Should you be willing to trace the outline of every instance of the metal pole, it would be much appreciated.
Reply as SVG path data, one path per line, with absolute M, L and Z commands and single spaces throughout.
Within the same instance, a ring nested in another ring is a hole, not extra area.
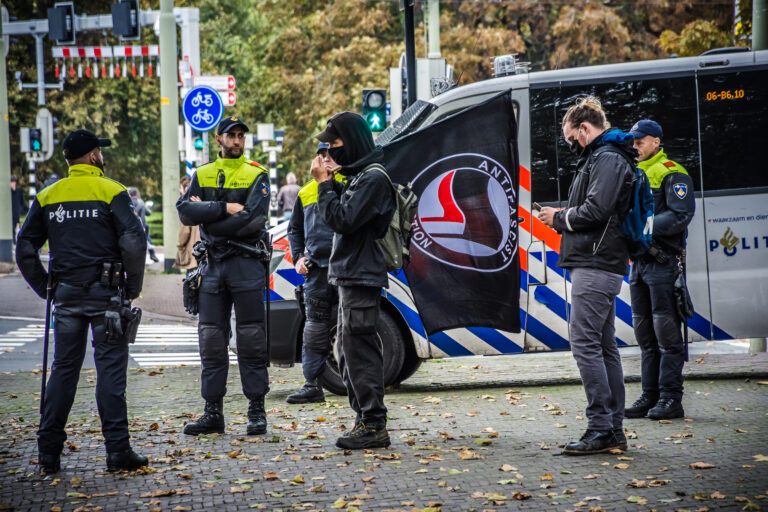
M 753 0 L 752 39 L 752 47 L 753 51 L 764 50 L 768 49 L 768 0 Z
M 2 23 L 0 23 L 0 261 L 12 262 L 12 241 L 13 236 L 10 186 L 11 166 L 9 132 L 9 121 L 6 70 L 6 51 L 5 44 L 2 34 Z
M 407 80 L 407 104 L 406 108 L 416 102 L 416 69 L 415 54 L 414 31 L 414 14 L 413 10 L 414 0 L 403 0 L 405 33 L 406 58 Z
M 276 226 L 278 222 L 278 214 L 279 216 L 277 197 L 278 188 L 277 173 L 277 151 L 270 147 L 269 154 L 269 171 L 271 192 L 270 205 L 271 205 L 270 212 L 270 226 Z
M 36 55 L 37 77 L 38 105 L 45 105 L 45 88 L 46 88 L 44 70 L 43 39 L 44 34 L 35 33 L 34 36 L 36 44 Z
M 161 85 L 161 117 L 163 222 L 164 270 L 173 273 L 174 253 L 173 249 L 178 236 L 179 221 L 175 206 L 178 193 L 178 184 L 180 176 L 178 157 L 178 140 L 179 106 L 176 69 L 177 65 L 176 26 L 173 10 L 173 0 L 161 0 L 160 27 L 160 60 L 162 64 Z
M 440 43 L 440 29 L 439 25 L 440 19 L 440 15 L 439 0 L 429 0 L 428 7 L 428 20 L 429 42 L 429 47 L 428 58 L 441 58 Z

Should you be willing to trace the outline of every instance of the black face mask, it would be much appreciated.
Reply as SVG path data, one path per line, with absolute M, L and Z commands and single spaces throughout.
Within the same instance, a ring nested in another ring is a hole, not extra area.
M 338 165 L 343 166 L 349 165 L 354 162 L 348 160 L 347 154 L 346 154 L 344 146 L 337 147 L 332 147 L 328 149 L 328 154 Z

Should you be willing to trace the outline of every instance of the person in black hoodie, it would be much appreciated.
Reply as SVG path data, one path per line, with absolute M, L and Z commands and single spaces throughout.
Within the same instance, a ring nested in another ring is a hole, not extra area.
M 620 224 L 629 209 L 633 175 L 633 164 L 636 153 L 632 147 L 632 137 L 617 130 L 611 130 L 599 100 L 591 96 L 582 99 L 567 110 L 562 123 L 564 137 L 573 150 L 579 153 L 578 169 L 570 188 L 567 208 L 558 211 L 549 207 L 542 208 L 539 217 L 546 225 L 554 227 L 562 236 L 558 266 L 569 270 L 572 286 L 572 301 L 570 325 L 570 346 L 578 367 L 588 400 L 586 414 L 588 421 L 587 430 L 580 440 L 567 444 L 563 452 L 572 456 L 604 452 L 616 448 L 627 449 L 627 443 L 623 428 L 625 392 L 622 367 L 615 336 L 615 298 L 620 291 L 623 279 L 628 273 L 629 249 Z
M 343 184 L 334 179 L 334 170 L 324 167 L 313 167 L 312 176 L 318 183 L 318 204 L 325 223 L 335 232 L 329 266 L 329 283 L 338 286 L 340 302 L 338 340 L 342 356 L 339 362 L 351 406 L 357 415 L 354 428 L 336 441 L 336 446 L 347 449 L 389 447 L 390 441 L 386 428 L 386 408 L 384 404 L 383 353 L 376 336 L 382 286 L 387 288 L 388 282 L 385 259 L 375 241 L 384 235 L 394 212 L 394 191 L 388 179 L 380 172 L 369 169 L 371 165 L 383 162 L 382 148 L 374 145 L 371 131 L 361 116 L 350 112 L 341 112 L 330 118 L 324 131 L 316 135 L 317 140 L 329 143 L 329 155 L 340 167 L 335 171 L 347 177 L 347 183 Z

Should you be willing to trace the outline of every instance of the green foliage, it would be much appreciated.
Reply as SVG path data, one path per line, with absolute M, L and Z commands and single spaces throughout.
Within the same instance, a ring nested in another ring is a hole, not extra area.
M 200 50 L 202 66 L 195 74 L 231 74 L 237 78 L 237 105 L 225 113 L 241 116 L 255 131 L 257 123 L 268 122 L 286 130 L 283 153 L 279 157 L 279 175 L 294 171 L 302 182 L 308 178 L 309 163 L 317 145 L 312 136 L 323 128 L 326 119 L 342 109 L 360 112 L 362 88 L 389 88 L 388 68 L 396 66 L 404 50 L 402 14 L 399 1 L 315 0 L 175 0 L 175 6 L 200 8 Z M 670 53 L 693 55 L 717 46 L 734 44 L 746 44 L 751 30 L 750 0 L 737 0 L 736 19 L 733 4 L 667 0 L 648 4 L 580 1 L 563 3 L 517 2 L 441 2 L 441 52 L 465 84 L 492 76 L 492 56 L 515 52 L 531 62 L 534 70 L 666 57 Z M 86 128 L 113 139 L 113 146 L 104 150 L 108 175 L 128 185 L 137 186 L 145 197 L 157 197 L 161 190 L 159 78 L 66 79 L 64 92 L 47 91 L 47 106 L 59 120 L 60 138 L 73 129 Z M 33 90 L 14 87 L 13 72 L 22 71 L 27 82 L 35 79 L 34 40 L 26 35 L 15 39 L 8 56 L 9 100 L 13 170 L 25 182 L 27 167 L 19 150 L 19 127 L 33 125 L 37 107 Z M 44 18 L 49 1 L 8 0 L 3 3 L 17 19 Z M 78 46 L 121 44 L 109 31 L 78 33 Z M 416 3 L 416 57 L 425 56 L 424 2 Z M 58 147 L 55 158 L 38 165 L 38 181 L 55 172 L 63 176 L 67 169 Z M 109 13 L 109 0 L 77 0 L 77 14 Z M 46 82 L 55 82 L 49 41 L 45 38 Z M 143 44 L 158 44 L 152 27 L 143 29 Z M 266 165 L 267 157 L 256 148 L 251 157 Z M 141 0 L 142 8 L 158 8 L 157 1 Z M 211 136 L 211 158 L 218 150 Z

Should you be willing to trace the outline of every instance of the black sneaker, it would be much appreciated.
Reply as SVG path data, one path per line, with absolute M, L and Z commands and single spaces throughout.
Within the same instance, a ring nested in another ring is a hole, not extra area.
M 684 410 L 680 400 L 669 398 L 661 398 L 654 407 L 649 410 L 647 416 L 652 419 L 656 420 L 680 418 L 684 417 Z
M 225 424 L 223 414 L 223 400 L 221 399 L 215 402 L 206 402 L 203 415 L 195 422 L 188 423 L 184 428 L 183 433 L 189 435 L 195 435 L 217 433 L 223 433 L 225 429 Z
M 353 432 L 354 432 L 363 426 L 362 422 L 360 421 L 356 421 L 352 429 L 345 431 L 342 435 L 342 437 L 347 437 L 351 436 Z
M 386 447 L 390 446 L 390 439 L 385 424 L 367 425 L 361 422 L 350 432 L 348 436 L 343 436 L 337 439 L 336 446 L 340 448 L 353 450 Z
M 656 404 L 657 400 L 646 394 L 642 394 L 629 408 L 625 408 L 624 417 L 633 419 L 636 418 L 641 418 L 645 417 L 650 409 Z
M 49 475 L 56 473 L 60 470 L 60 454 L 55 454 L 39 453 L 38 460 L 39 470 L 41 474 Z
M 615 448 L 619 448 L 619 444 L 612 430 L 599 431 L 595 430 L 587 430 L 579 441 L 573 441 L 567 444 L 562 453 L 569 455 L 584 455 L 602 453 Z
M 148 465 L 148 458 L 137 454 L 130 448 L 122 452 L 116 452 L 108 453 L 107 458 L 107 471 L 112 472 L 124 470 L 129 471 L 135 470 Z
M 248 423 L 246 429 L 247 435 L 256 435 L 265 434 L 267 430 L 267 421 L 266 417 L 264 396 L 262 396 L 250 401 L 248 412 Z
M 314 403 L 324 402 L 325 400 L 323 389 L 319 386 L 314 385 L 304 384 L 300 390 L 289 395 L 286 398 L 287 403 L 295 404 Z
M 628 448 L 628 441 L 623 429 L 624 428 L 616 428 L 612 431 L 618 443 L 618 447 L 625 452 Z

